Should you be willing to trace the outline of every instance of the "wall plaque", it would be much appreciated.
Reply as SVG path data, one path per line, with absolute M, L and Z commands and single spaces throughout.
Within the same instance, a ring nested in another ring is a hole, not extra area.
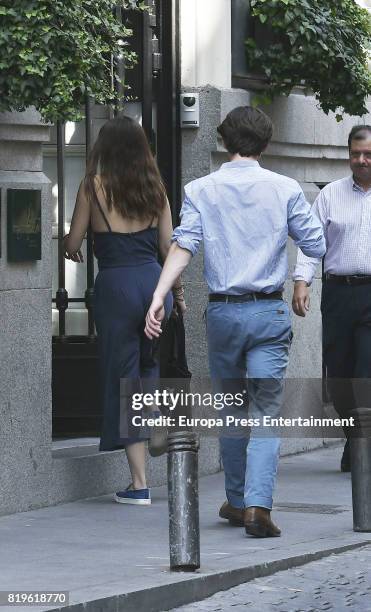
M 13 262 L 41 260 L 41 190 L 15 189 L 7 189 L 7 247 L 8 261 Z

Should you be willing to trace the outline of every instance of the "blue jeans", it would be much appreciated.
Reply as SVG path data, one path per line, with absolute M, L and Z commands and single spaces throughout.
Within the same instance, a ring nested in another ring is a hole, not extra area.
M 247 386 L 249 404 L 248 409 L 248 417 L 262 420 L 264 416 L 279 417 L 283 392 L 283 380 L 288 361 L 288 354 L 292 336 L 288 305 L 283 300 L 261 300 L 253 302 L 235 303 L 212 302 L 207 307 L 207 331 L 210 373 L 213 381 L 230 391 L 232 382 L 224 379 L 232 379 L 235 387 L 238 380 Z M 262 437 L 261 433 L 252 428 L 251 433 L 247 430 L 236 435 L 223 435 L 220 439 L 221 452 L 225 475 L 225 485 L 228 502 L 235 508 L 257 506 L 271 509 L 273 491 L 276 479 L 280 444 L 280 440 L 267 430 L 267 437 Z

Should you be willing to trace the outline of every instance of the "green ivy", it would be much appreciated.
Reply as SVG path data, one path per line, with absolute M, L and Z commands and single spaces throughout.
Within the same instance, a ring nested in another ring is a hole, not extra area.
M 135 54 L 130 51 L 128 39 L 132 31 L 118 23 L 113 8 L 118 5 L 124 8 L 144 8 L 143 3 L 131 0 L 56 0 L 0 0 L 0 111 L 21 111 L 30 106 L 35 107 L 46 121 L 82 119 L 81 110 L 87 95 L 93 97 L 98 104 L 114 103 L 115 96 L 112 85 L 111 57 L 121 52 L 128 68 L 135 62 Z
M 302 85 L 313 92 L 323 111 L 327 114 L 331 111 L 337 112 L 337 119 L 341 121 L 343 113 L 361 116 L 367 113 L 366 99 L 371 93 L 371 75 L 368 65 L 371 34 L 371 17 L 367 10 L 362 8 L 353 0 L 251 0 L 252 15 L 261 22 L 263 30 L 268 37 L 269 43 L 259 45 L 259 41 L 249 38 L 246 42 L 247 60 L 251 70 L 265 73 L 268 83 L 268 96 L 270 100 L 276 95 L 282 94 L 289 95 L 294 87 Z

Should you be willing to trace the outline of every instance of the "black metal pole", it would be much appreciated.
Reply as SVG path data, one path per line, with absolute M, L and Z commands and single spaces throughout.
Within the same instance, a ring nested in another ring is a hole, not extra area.
M 85 118 L 86 140 L 86 160 L 87 160 L 91 151 L 92 147 L 92 125 L 93 119 L 92 114 L 94 103 L 91 97 L 87 96 L 85 104 Z
M 350 412 L 355 420 L 354 432 L 350 440 L 351 464 L 352 488 L 353 512 L 353 527 L 355 532 L 371 532 L 371 408 L 359 408 Z
M 173 154 L 175 162 L 172 171 L 172 204 L 173 220 L 176 226 L 180 223 L 180 219 L 179 215 L 182 201 L 182 187 L 181 183 L 182 171 L 182 139 L 180 123 L 180 108 L 181 78 L 181 40 L 180 17 L 180 9 L 179 0 L 172 0 L 173 41 L 174 51 L 173 63 L 174 79 L 174 87 L 172 96 L 174 112 L 173 139 Z
M 162 60 L 162 67 L 157 80 L 157 128 L 159 135 L 157 150 L 157 161 L 166 186 L 171 207 L 174 225 L 178 225 L 181 200 L 181 138 L 179 101 L 181 88 L 180 63 L 180 35 L 179 12 L 179 0 L 170 0 L 159 4 L 160 37 Z
M 180 431 L 169 434 L 168 439 L 168 489 L 169 523 L 170 569 L 174 571 L 196 571 L 200 566 L 200 541 L 199 518 L 198 479 L 198 451 L 199 445 L 197 435 L 192 432 Z
M 114 68 L 115 72 L 114 79 L 116 95 L 116 114 L 118 115 L 123 114 L 124 110 L 125 102 L 124 104 L 125 89 L 124 85 L 125 79 L 125 65 L 124 60 L 123 53 L 120 52 L 114 59 Z M 121 6 L 116 6 L 115 11 L 117 19 L 121 25 L 123 22 L 123 10 Z
M 153 145 L 152 122 L 153 87 L 152 57 L 153 15 L 153 0 L 148 0 L 148 4 L 149 10 L 143 11 L 142 16 L 142 101 L 142 126 L 151 145 Z
M 90 341 L 94 341 L 95 337 L 95 332 L 93 310 L 94 286 L 94 264 L 93 239 L 92 230 L 89 223 L 87 234 L 87 287 L 85 293 L 85 304 L 88 314 L 88 333 Z M 86 148 L 86 162 L 88 158 L 92 147 L 92 117 L 93 101 L 87 96 L 85 107 Z
M 111 55 L 110 67 L 111 77 L 111 88 L 112 92 L 115 91 L 115 59 L 113 55 Z M 111 103 L 108 108 L 108 114 L 109 120 L 113 119 L 114 118 L 116 113 L 115 110 L 115 104 Z
M 57 131 L 57 171 L 58 193 L 58 289 L 56 293 L 56 307 L 59 312 L 59 339 L 63 341 L 66 337 L 65 313 L 68 307 L 68 294 L 65 288 L 65 264 L 63 239 L 64 235 L 65 215 L 65 123 L 59 120 L 56 127 Z

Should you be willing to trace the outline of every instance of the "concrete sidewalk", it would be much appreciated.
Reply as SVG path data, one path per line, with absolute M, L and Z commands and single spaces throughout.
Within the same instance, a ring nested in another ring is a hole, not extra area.
M 200 482 L 201 553 L 202 561 L 201 570 L 194 574 L 170 573 L 168 567 L 168 523 L 166 488 L 152 489 L 153 504 L 149 507 L 117 505 L 107 496 L 0 518 L 0 590 L 35 591 L 70 591 L 70 604 L 63 610 L 98 612 L 118 611 L 155 612 L 167 610 L 199 599 L 259 576 L 263 576 L 328 555 L 332 552 L 350 549 L 371 541 L 371 534 L 354 533 L 352 529 L 351 490 L 350 474 L 340 474 L 339 465 L 342 449 L 334 447 L 281 459 L 274 515 L 283 532 L 281 538 L 261 539 L 246 537 L 242 528 L 233 528 L 218 518 L 218 508 L 224 500 L 223 474 L 205 477 Z M 57 609 L 51 605 L 44 607 L 32 606 L 33 611 Z M 23 611 L 24 606 L 2 608 Z

